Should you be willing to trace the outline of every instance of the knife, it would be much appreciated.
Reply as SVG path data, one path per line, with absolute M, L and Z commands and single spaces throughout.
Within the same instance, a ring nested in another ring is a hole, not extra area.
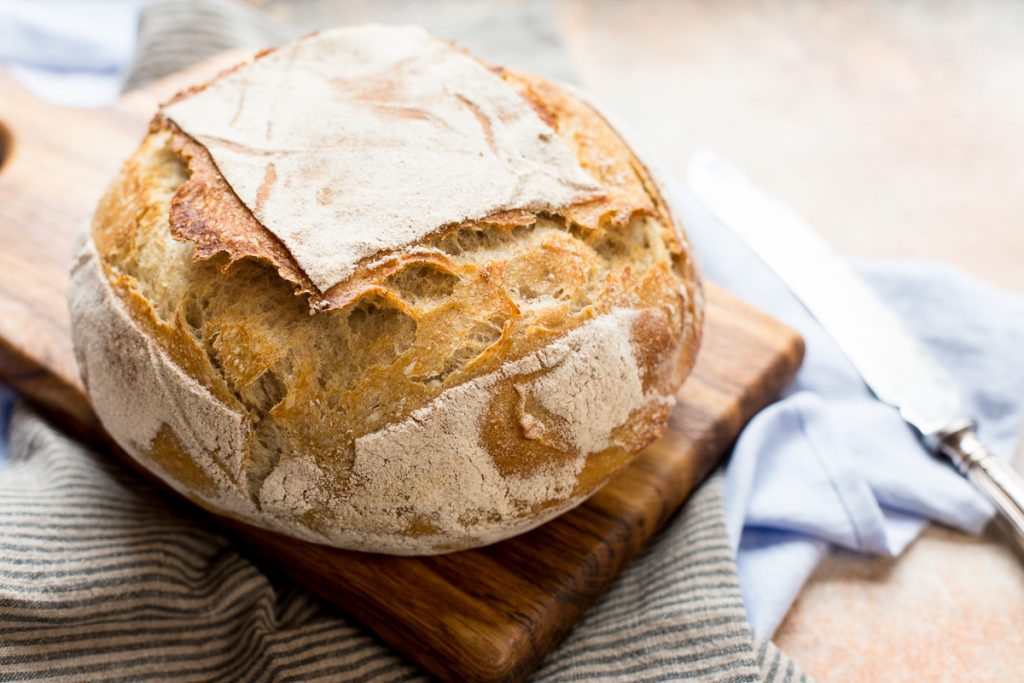
M 906 329 L 899 319 L 805 221 L 752 183 L 739 168 L 711 152 L 697 152 L 688 164 L 687 179 L 692 194 L 724 224 L 735 231 L 792 291 L 832 337 L 878 399 L 897 408 L 904 420 L 915 429 L 928 451 L 945 457 L 992 502 L 1009 524 L 1024 547 L 1024 481 L 1013 469 L 993 456 L 977 436 L 974 422 L 966 412 L 952 381 Z

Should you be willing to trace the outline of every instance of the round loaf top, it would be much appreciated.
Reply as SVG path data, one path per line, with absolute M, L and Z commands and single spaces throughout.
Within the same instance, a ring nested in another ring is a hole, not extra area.
M 702 301 L 689 246 L 648 168 L 592 106 L 545 79 L 491 67 L 418 28 L 369 26 L 327 32 L 263 54 L 165 104 L 101 203 L 75 268 L 69 296 L 78 364 L 99 417 L 120 445 L 149 470 L 204 507 L 262 527 L 314 541 L 359 550 L 409 554 L 442 552 L 489 543 L 526 530 L 583 501 L 661 432 L 699 345 Z

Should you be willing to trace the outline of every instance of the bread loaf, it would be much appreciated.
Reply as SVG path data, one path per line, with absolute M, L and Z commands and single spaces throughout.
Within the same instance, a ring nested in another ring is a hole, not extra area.
M 526 531 L 584 501 L 663 430 L 680 386 L 693 364 L 700 337 L 703 302 L 688 243 L 649 170 L 595 108 L 543 78 L 492 67 L 417 28 L 371 26 L 328 31 L 266 53 L 172 99 L 154 117 L 147 135 L 100 203 L 73 269 L 69 299 L 77 359 L 92 403 L 106 429 L 133 459 L 206 509 L 278 532 L 343 548 L 399 554 L 432 554 L 483 545 Z

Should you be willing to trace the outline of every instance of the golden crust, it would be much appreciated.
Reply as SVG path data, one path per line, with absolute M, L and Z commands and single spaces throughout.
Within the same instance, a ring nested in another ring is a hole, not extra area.
M 187 161 L 190 177 L 179 189 L 171 203 L 170 228 L 175 237 L 196 243 L 195 259 L 208 259 L 221 252 L 226 253 L 230 262 L 247 257 L 263 260 L 275 267 L 282 278 L 293 283 L 299 292 L 308 294 L 310 305 L 318 309 L 340 308 L 359 297 L 352 291 L 355 282 L 371 283 L 366 273 L 383 255 L 378 255 L 361 265 L 353 277 L 325 292 L 320 293 L 277 237 L 259 222 L 231 190 L 205 148 L 186 135 L 172 122 L 158 114 L 151 125 L 151 134 L 167 130 L 171 136 L 171 148 Z M 576 156 L 581 166 L 603 186 L 605 197 L 567 207 L 556 215 L 588 232 L 619 228 L 638 215 L 657 216 L 670 227 L 671 220 L 662 203 L 648 188 L 651 184 L 645 168 L 636 161 L 631 151 L 602 117 L 590 107 L 568 95 L 545 79 L 499 68 L 498 73 L 534 107 Z M 507 228 L 532 224 L 538 217 L 527 210 L 497 213 L 477 221 L 439 227 L 435 235 L 486 225 Z M 670 230 L 665 236 L 673 253 L 682 251 Z M 413 258 L 398 251 L 399 258 Z
M 443 228 L 405 249 L 376 255 L 360 264 L 352 277 L 326 292 L 318 292 L 279 240 L 255 219 L 228 186 L 205 149 L 159 115 L 140 149 L 128 162 L 97 210 L 91 231 L 106 276 L 131 317 L 180 368 L 231 409 L 247 414 L 251 435 L 244 458 L 246 495 L 261 509 L 268 480 L 277 469 L 306 457 L 327 476 L 316 483 L 318 499 L 338 501 L 351 495 L 356 440 L 402 422 L 457 387 L 498 372 L 506 364 L 536 352 L 600 316 L 625 308 L 636 312 L 629 335 L 645 398 L 622 424 L 610 425 L 609 445 L 584 456 L 571 491 L 522 505 L 498 520 L 466 517 L 462 526 L 505 524 L 511 534 L 583 500 L 664 430 L 670 408 L 664 399 L 674 394 L 692 367 L 699 344 L 702 315 L 699 281 L 681 232 L 646 168 L 597 111 L 544 79 L 501 69 L 500 75 L 534 106 L 606 192 L 605 197 L 543 216 L 520 210 Z M 524 392 L 522 375 L 496 379 L 480 425 L 479 439 L 501 476 L 527 478 L 580 456 L 559 416 Z M 439 553 L 484 542 L 467 531 L 456 534 L 412 505 L 400 515 L 408 540 L 357 549 Z M 200 494 L 211 486 L 208 476 L 172 450 L 181 440 L 163 430 L 145 455 L 165 463 L 178 488 L 196 492 L 201 503 L 216 507 Z M 315 505 L 291 521 L 330 541 L 339 521 L 337 509 Z M 287 531 L 279 520 L 267 526 Z
M 265 261 L 275 267 L 281 277 L 296 284 L 300 291 L 312 293 L 317 290 L 278 238 L 257 220 L 238 198 L 220 173 L 205 147 L 192 140 L 170 121 L 158 115 L 151 125 L 151 133 L 166 129 L 171 133 L 170 148 L 187 162 L 190 177 L 176 192 L 170 206 L 169 225 L 171 234 L 183 241 L 190 241 L 195 245 L 194 258 L 201 260 L 209 259 L 222 252 L 228 255 L 229 263 L 244 257 L 252 257 Z

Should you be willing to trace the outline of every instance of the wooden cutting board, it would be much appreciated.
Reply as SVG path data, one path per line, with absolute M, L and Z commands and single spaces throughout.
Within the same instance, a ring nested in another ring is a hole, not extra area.
M 453 680 L 520 680 L 529 675 L 633 556 L 672 518 L 688 494 L 703 480 L 753 414 L 772 400 L 790 379 L 802 360 L 803 342 L 794 331 L 709 284 L 705 337 L 695 370 L 683 388 L 666 434 L 584 505 L 523 536 L 482 549 L 429 558 L 402 558 L 341 551 L 289 539 L 234 522 L 225 521 L 248 549 L 283 568 L 312 591 L 360 619 L 389 644 L 437 676 Z M 69 110 L 37 101 L 0 70 L 0 200 L 0 376 L 41 408 L 81 433 L 102 439 L 103 435 L 83 393 L 72 353 L 64 294 L 74 237 L 122 160 L 139 143 L 157 103 L 186 84 L 203 79 L 238 58 L 238 54 L 218 58 L 125 97 L 115 109 Z

